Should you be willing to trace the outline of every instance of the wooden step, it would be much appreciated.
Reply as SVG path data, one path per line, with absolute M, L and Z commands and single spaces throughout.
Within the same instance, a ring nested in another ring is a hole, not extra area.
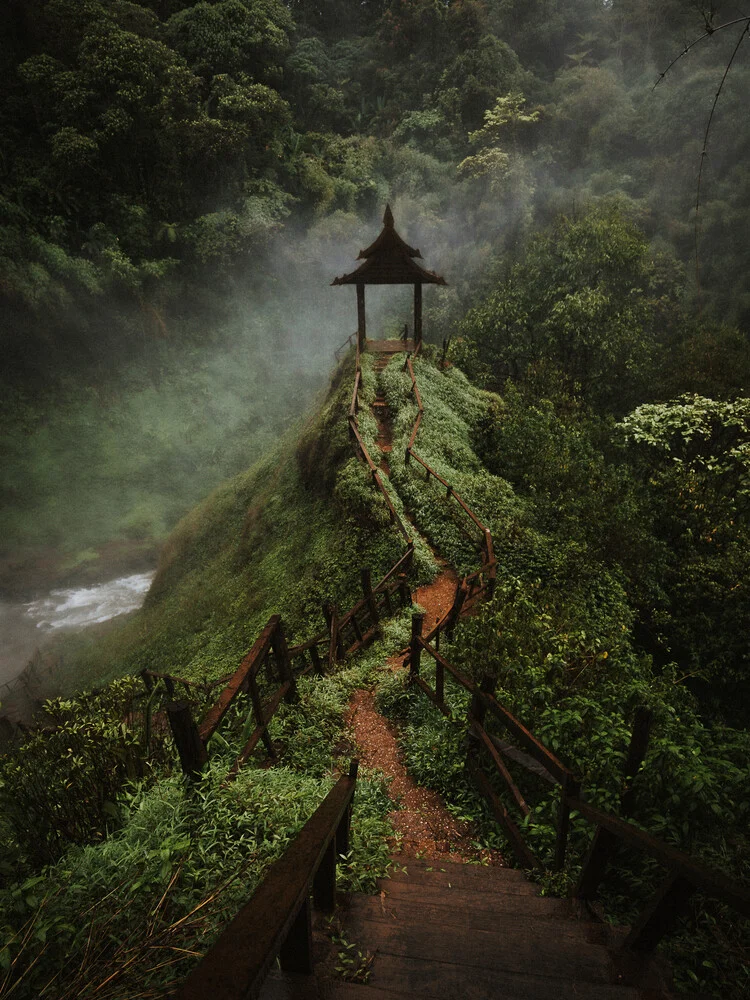
M 578 978 L 567 981 L 561 976 L 526 972 L 520 973 L 484 967 L 467 968 L 461 965 L 409 957 L 405 958 L 386 954 L 377 954 L 368 986 L 361 989 L 373 988 L 391 990 L 397 996 L 406 995 L 434 1000 L 642 1000 L 642 994 L 635 988 L 602 982 L 592 983 Z M 369 1000 L 369 994 L 362 993 L 362 1000 Z
M 463 890 L 473 893 L 492 893 L 496 892 L 528 896 L 539 896 L 539 887 L 528 881 L 520 871 L 495 867 L 483 867 L 455 864 L 441 864 L 431 870 L 408 861 L 404 865 L 406 872 L 392 868 L 385 879 L 380 880 L 378 887 L 388 892 L 398 892 L 395 886 L 403 883 L 415 886 L 433 887 L 440 890 Z
M 527 917 L 520 908 L 516 914 L 492 915 L 485 927 L 470 926 L 467 914 L 441 922 L 430 922 L 427 910 L 419 923 L 404 924 L 364 918 L 356 913 L 349 913 L 344 926 L 347 939 L 377 955 L 373 968 L 373 984 L 403 990 L 403 984 L 383 977 L 380 961 L 385 954 L 403 960 L 430 962 L 441 968 L 448 965 L 461 969 L 452 974 L 467 983 L 480 971 L 517 975 L 531 974 L 568 983 L 578 982 L 608 984 L 612 981 L 612 966 L 606 948 L 587 942 L 580 926 L 571 921 L 537 920 Z
M 270 973 L 259 995 L 259 1000 L 412 1000 L 412 994 L 373 987 L 368 985 L 324 980 L 318 981 L 314 975 L 306 976 L 290 974 L 275 970 Z
M 342 915 L 351 912 L 370 919 L 386 921 L 418 922 L 425 917 L 431 922 L 447 924 L 454 920 L 465 920 L 468 926 L 488 926 L 493 918 L 519 914 L 534 920 L 569 920 L 576 927 L 573 906 L 570 900 L 516 895 L 508 893 L 476 893 L 460 889 L 450 890 L 433 887 L 415 887 L 401 884 L 394 893 L 384 889 L 385 895 L 370 896 L 355 894 L 347 897 L 341 908 Z M 580 921 L 588 927 L 599 929 L 607 926 L 594 921 Z M 598 942 L 603 936 L 596 934 Z

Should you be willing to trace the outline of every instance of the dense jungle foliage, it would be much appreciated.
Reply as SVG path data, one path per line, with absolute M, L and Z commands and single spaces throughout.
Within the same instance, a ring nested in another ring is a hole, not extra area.
M 418 449 L 492 528 L 499 562 L 498 598 L 458 630 L 448 653 L 470 675 L 489 670 L 504 701 L 582 777 L 591 802 L 615 810 L 635 707 L 651 708 L 656 726 L 636 795 L 636 822 L 747 883 L 750 723 L 750 309 L 747 50 L 739 48 L 712 118 L 706 156 L 701 155 L 714 96 L 747 21 L 716 31 L 744 13 L 738 6 L 650 0 L 294 0 L 152 0 L 11 0 L 0 44 L 0 397 L 2 462 L 0 556 L 12 560 L 43 547 L 75 565 L 111 539 L 163 545 L 156 580 L 143 610 L 105 637 L 78 637 L 66 651 L 53 739 L 35 737 L 0 761 L 0 997 L 126 997 L 136 986 L 166 993 L 194 953 L 201 951 L 330 787 L 332 769 L 349 760 L 343 715 L 353 687 L 378 684 L 381 707 L 400 723 L 403 754 L 414 774 L 474 821 L 483 844 L 499 846 L 498 834 L 462 776 L 464 703 L 455 691 L 454 720 L 445 720 L 379 668 L 408 638 L 408 617 L 394 616 L 377 648 L 333 676 L 301 685 L 299 706 L 284 706 L 272 734 L 288 751 L 277 768 L 249 765 L 233 787 L 222 783 L 248 724 L 243 704 L 211 745 L 211 763 L 195 795 L 187 794 L 168 742 L 146 755 L 131 705 L 133 673 L 147 666 L 209 681 L 232 671 L 270 614 L 279 611 L 296 642 L 319 628 L 321 601 L 352 602 L 362 561 L 384 573 L 401 544 L 346 438 L 351 360 L 337 367 L 327 397 L 317 396 L 354 321 L 353 301 L 329 283 L 373 237 L 388 199 L 400 232 L 450 284 L 426 293 L 426 340 L 447 343 L 447 366 L 427 355 L 416 364 L 425 410 Z M 440 490 L 431 491 L 401 459 L 416 412 L 408 378 L 395 362 L 379 377 L 395 419 L 390 496 L 415 526 L 417 581 L 436 572 L 431 549 L 464 572 L 477 561 Z M 698 899 L 671 950 L 680 983 L 736 999 L 748 994 L 747 923 Z M 341 886 L 370 888 L 387 863 L 388 791 L 376 773 L 363 782 L 352 853 Z M 618 861 L 606 905 L 623 921 L 659 875 L 628 856 Z M 545 789 L 534 790 L 533 847 L 548 858 L 555 805 Z M 408 313 L 368 292 L 370 328 L 399 329 Z M 561 890 L 574 878 L 592 831 L 576 822 L 569 870 L 546 888 Z M 376 375 L 365 358 L 361 431 L 374 450 L 377 430 L 367 414 Z M 690 39 L 706 35 L 652 87 Z M 123 677 L 93 696 L 73 693 Z
M 0 298 L 2 305 L 3 551 L 43 545 L 65 548 L 72 563 L 109 539 L 160 539 L 211 487 L 257 459 L 321 383 L 333 349 L 351 329 L 353 310 L 345 292 L 326 287 L 365 241 L 390 198 L 400 224 L 450 281 L 429 308 L 428 335 L 440 342 L 483 290 L 511 280 L 528 237 L 564 215 L 578 220 L 592 205 L 615 202 L 656 253 L 652 264 L 629 255 L 622 273 L 561 304 L 535 351 L 559 356 L 566 323 L 595 332 L 615 321 L 608 343 L 591 344 L 592 359 L 579 359 L 586 387 L 611 360 L 614 381 L 632 351 L 638 356 L 627 382 L 648 371 L 653 330 L 670 339 L 675 364 L 715 386 L 714 374 L 741 390 L 746 370 L 742 348 L 750 314 L 748 215 L 746 87 L 748 68 L 744 50 L 734 60 L 714 116 L 703 172 L 699 217 L 699 266 L 693 262 L 697 173 L 707 116 L 741 26 L 712 33 L 678 61 L 654 91 L 653 83 L 687 41 L 736 17 L 735 4 L 601 0 L 371 0 L 170 2 L 113 0 L 9 0 L 0 47 Z M 651 302 L 617 313 L 627 280 L 646 281 Z M 598 275 L 596 236 L 580 245 L 589 278 Z M 671 289 L 688 314 L 664 305 Z

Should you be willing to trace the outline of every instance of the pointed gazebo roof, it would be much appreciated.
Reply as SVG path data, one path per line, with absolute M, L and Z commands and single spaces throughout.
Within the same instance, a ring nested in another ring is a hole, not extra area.
M 409 246 L 395 230 L 392 212 L 388 204 L 383 218 L 384 228 L 374 242 L 366 249 L 360 252 L 358 259 L 363 259 L 363 263 L 351 273 L 335 278 L 331 285 L 360 284 L 422 284 L 427 283 L 446 285 L 445 280 L 439 275 L 420 266 L 414 258 L 422 258 L 420 251 Z

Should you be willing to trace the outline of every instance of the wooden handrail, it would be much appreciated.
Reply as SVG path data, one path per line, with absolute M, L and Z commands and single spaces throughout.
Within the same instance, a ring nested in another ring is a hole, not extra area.
M 357 337 L 356 333 L 349 336 L 338 348 L 334 350 L 334 355 L 337 361 L 339 360 L 343 352 L 347 346 L 351 345 L 353 338 Z
M 280 954 L 282 967 L 294 971 L 310 971 L 309 893 L 311 882 L 317 903 L 326 909 L 331 908 L 335 898 L 335 867 L 337 854 L 348 853 L 348 829 L 351 804 L 356 786 L 357 762 L 353 761 L 348 775 L 342 776 L 281 857 L 273 864 L 249 901 L 224 929 L 217 940 L 175 994 L 174 1000 L 253 1000 L 258 997 L 265 978 L 276 956 Z
M 526 750 L 530 756 L 543 766 L 561 784 L 573 777 L 572 772 L 553 754 L 507 709 L 491 694 L 479 691 L 479 695 L 486 706 L 501 721 L 505 727 Z
M 280 616 L 272 615 L 251 650 L 244 659 L 214 705 L 208 712 L 199 726 L 199 733 L 202 740 L 205 744 L 215 731 L 232 703 L 253 670 L 270 648 L 273 635 L 279 624 Z
M 685 853 L 652 836 L 628 821 L 603 811 L 575 797 L 568 796 L 568 804 L 591 823 L 606 830 L 619 840 L 656 859 L 682 878 L 687 880 L 698 890 L 731 906 L 746 917 L 750 917 L 750 891 L 738 885 L 736 881 L 720 871 L 707 867 Z
M 349 416 L 350 420 L 356 420 L 356 416 L 358 411 L 358 393 L 361 380 L 361 370 L 357 369 L 355 375 L 355 379 L 351 402 L 349 410 Z
M 407 551 L 391 568 L 373 589 L 374 594 L 380 592 L 386 585 L 392 576 L 396 575 L 401 571 L 402 567 L 408 566 L 412 561 L 414 553 L 414 545 L 411 539 Z
M 648 855 L 669 869 L 670 875 L 636 922 L 623 947 L 644 950 L 652 949 L 671 927 L 676 913 L 684 906 L 692 891 L 697 890 L 730 906 L 750 918 L 750 891 L 722 872 L 709 867 L 639 828 L 627 820 L 592 806 L 580 797 L 580 784 L 569 769 L 488 690 L 465 677 L 421 636 L 422 616 L 414 615 L 410 659 L 410 682 L 424 692 L 446 716 L 451 715 L 443 695 L 444 674 L 446 670 L 473 695 L 468 723 L 470 732 L 489 755 L 497 772 L 524 817 L 530 817 L 530 809 L 500 756 L 504 754 L 524 768 L 561 787 L 561 794 L 554 865 L 559 869 L 564 863 L 571 811 L 576 811 L 597 829 L 575 892 L 579 898 L 589 898 L 595 894 L 617 840 Z M 506 832 L 515 854 L 522 865 L 528 868 L 530 855 L 518 828 L 497 796 L 477 760 L 472 758 L 470 768 L 479 788 Z M 484 721 L 488 711 L 495 716 L 526 753 L 515 750 L 487 732 Z M 428 652 L 436 662 L 435 692 L 419 674 L 420 651 Z
M 413 450 L 413 449 L 409 449 L 410 456 L 416 460 L 426 471 L 446 488 L 448 495 L 454 498 L 486 538 L 487 528 L 469 507 L 466 503 L 454 489 L 450 483 L 441 476 L 423 459 Z

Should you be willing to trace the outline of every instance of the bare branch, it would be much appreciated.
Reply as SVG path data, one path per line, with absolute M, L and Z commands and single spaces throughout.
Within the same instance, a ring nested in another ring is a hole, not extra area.
M 701 35 L 685 45 L 683 49 L 670 63 L 663 72 L 660 73 L 652 89 L 656 88 L 680 59 L 687 54 L 693 47 L 706 38 L 711 37 L 714 33 L 741 23 L 750 26 L 750 15 L 737 18 L 718 26 L 710 26 L 709 22 L 706 22 L 706 31 Z
M 716 93 L 706 125 L 700 161 L 696 195 L 694 241 L 695 239 L 696 283 L 699 297 L 700 298 L 699 248 L 700 229 L 699 220 L 700 199 L 703 169 L 708 150 L 708 143 L 711 126 L 717 105 L 733 62 L 745 38 L 750 32 L 750 18 L 746 18 L 745 28 L 740 34 L 731 56 L 726 65 L 720 84 Z

